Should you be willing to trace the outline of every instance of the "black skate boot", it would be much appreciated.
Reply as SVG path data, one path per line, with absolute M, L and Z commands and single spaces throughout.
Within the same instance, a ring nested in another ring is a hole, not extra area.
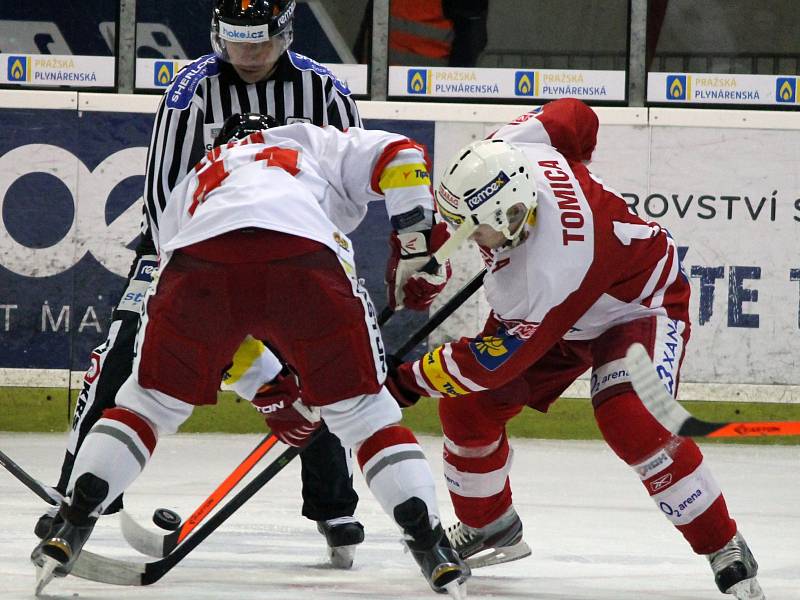
M 58 506 L 54 506 L 39 517 L 34 527 L 34 533 L 38 539 L 43 539 L 49 537 L 57 531 L 64 522 L 60 515 Z M 123 496 L 121 495 L 104 510 L 103 515 L 109 515 L 114 514 L 122 510 L 123 506 L 122 500 Z
M 49 508 L 46 512 L 39 517 L 34 527 L 34 533 L 39 540 L 44 539 L 52 534 L 63 522 L 59 515 L 59 506 L 54 506 Z
M 734 595 L 737 600 L 764 600 L 765 597 L 756 578 L 758 570 L 758 565 L 744 539 L 738 531 L 731 540 L 719 550 L 707 556 L 715 577 L 715 581 L 718 588 L 722 593 Z
M 453 547 L 470 568 L 476 568 L 513 561 L 526 557 L 531 554 L 531 550 L 527 543 L 522 539 L 523 527 L 521 520 L 512 505 L 501 517 L 482 528 L 474 528 L 460 522 L 447 528 L 447 536 Z
M 394 508 L 394 518 L 404 531 L 404 542 L 420 567 L 422 572 L 432 589 L 438 593 L 448 593 L 455 598 L 462 598 L 462 588 L 470 574 L 469 567 L 465 565 L 451 546 L 440 523 L 432 527 L 426 505 L 419 497 L 412 497 Z
M 92 531 L 97 519 L 91 515 L 108 494 L 108 483 L 87 472 L 77 480 L 70 504 L 62 503 L 58 516 L 61 521 L 61 526 L 42 540 L 31 553 L 31 560 L 37 568 L 37 577 L 36 596 L 40 593 L 54 576 L 62 577 L 68 575 Z
M 332 566 L 341 569 L 350 569 L 353 564 L 356 546 L 364 541 L 364 526 L 352 516 L 347 516 L 317 522 L 317 530 L 325 536 L 328 548 L 328 556 Z

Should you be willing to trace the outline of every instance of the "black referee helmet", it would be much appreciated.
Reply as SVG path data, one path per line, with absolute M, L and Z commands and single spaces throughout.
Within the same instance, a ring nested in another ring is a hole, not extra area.
M 279 124 L 273 116 L 256 113 L 235 113 L 224 122 L 223 126 L 215 138 L 213 144 L 214 148 L 235 139 L 241 139 L 255 132 L 279 126 Z
M 293 38 L 293 18 L 296 6 L 296 0 L 215 0 L 211 28 L 211 42 L 216 54 L 225 60 L 227 54 L 225 48 L 226 43 L 234 42 L 261 43 L 277 39 L 284 50 L 289 46 Z

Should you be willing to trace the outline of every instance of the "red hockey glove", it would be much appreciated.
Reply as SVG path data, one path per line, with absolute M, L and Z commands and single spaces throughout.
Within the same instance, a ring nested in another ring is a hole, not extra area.
M 261 388 L 252 401 L 256 409 L 264 415 L 268 427 L 280 440 L 290 446 L 301 447 L 320 426 L 319 408 L 309 407 L 302 403 L 297 378 L 287 369 L 283 369 L 272 381 Z
M 389 307 L 394 310 L 405 307 L 415 310 L 426 310 L 435 298 L 443 289 L 452 273 L 449 261 L 439 268 L 438 273 L 432 274 L 419 271 L 428 261 L 433 253 L 439 249 L 450 236 L 445 223 L 437 223 L 430 231 L 408 232 L 402 233 L 392 232 L 389 242 L 391 251 L 387 265 L 386 279 Z
M 387 355 L 388 374 L 385 385 L 400 407 L 404 408 L 412 406 L 417 403 L 421 396 L 417 392 L 403 384 L 398 376 L 398 369 L 402 362 L 399 358 L 393 355 Z

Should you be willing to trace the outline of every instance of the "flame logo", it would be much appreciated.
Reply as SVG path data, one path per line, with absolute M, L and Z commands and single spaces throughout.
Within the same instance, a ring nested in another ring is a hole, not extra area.
M 423 76 L 423 72 L 416 72 L 413 76 L 410 84 L 413 91 L 417 92 L 421 92 L 425 90 L 426 84 L 425 78 Z
M 24 68 L 21 59 L 17 58 L 12 64 L 10 71 L 11 75 L 11 79 L 16 80 L 22 80 L 24 77 Z
M 172 73 L 167 64 L 162 64 L 158 72 L 157 77 L 158 81 L 163 85 L 168 85 L 172 78 Z
M 517 89 L 519 93 L 523 95 L 529 95 L 531 91 L 532 87 L 532 83 L 529 76 L 526 74 L 519 78 Z
M 674 98 L 680 98 L 684 93 L 684 88 L 682 83 L 680 79 L 675 78 L 670 86 L 669 93 Z
M 780 88 L 779 93 L 781 99 L 785 101 L 789 101 L 793 98 L 794 90 L 787 79 Z

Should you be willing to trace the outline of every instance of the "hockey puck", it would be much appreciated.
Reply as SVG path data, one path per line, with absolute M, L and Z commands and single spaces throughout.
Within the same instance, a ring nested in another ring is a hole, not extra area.
M 182 520 L 180 516 L 174 511 L 164 508 L 159 508 L 154 511 L 152 519 L 153 523 L 159 527 L 166 530 L 171 531 L 177 530 L 181 526 Z

